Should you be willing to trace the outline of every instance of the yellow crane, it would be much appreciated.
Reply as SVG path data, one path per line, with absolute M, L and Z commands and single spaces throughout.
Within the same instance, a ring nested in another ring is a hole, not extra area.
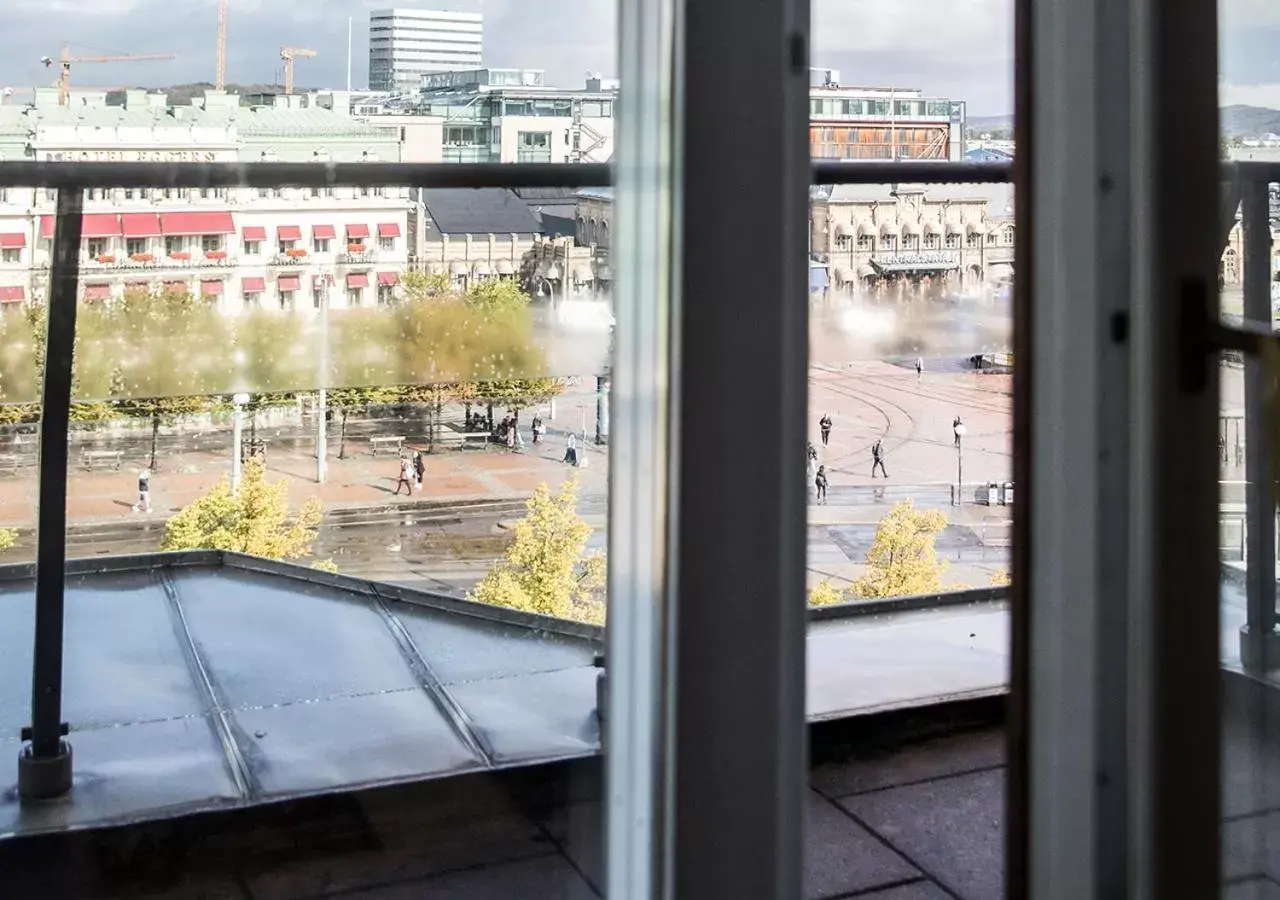
M 298 58 L 313 58 L 318 54 L 315 50 L 303 48 L 280 47 L 280 57 L 284 62 L 284 87 L 286 95 L 292 95 L 294 84 L 294 60 Z
M 57 63 L 60 67 L 60 74 L 56 84 L 59 89 L 59 104 L 64 106 L 69 104 L 70 81 L 72 64 L 85 63 L 101 63 L 164 60 L 176 59 L 176 54 L 129 54 L 94 56 L 71 56 L 69 43 L 64 42 L 57 60 L 45 56 L 40 59 L 47 69 Z
M 218 15 L 216 73 L 215 86 L 217 90 L 225 89 L 226 64 L 228 0 L 219 0 Z

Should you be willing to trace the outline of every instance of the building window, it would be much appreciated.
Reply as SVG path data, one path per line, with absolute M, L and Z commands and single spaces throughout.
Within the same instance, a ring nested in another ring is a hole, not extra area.
M 924 236 L 924 246 L 926 250 L 938 250 L 940 246 L 939 234 L 932 232 Z
M 89 258 L 94 258 L 107 254 L 107 240 L 103 238 L 91 238 L 86 241 L 86 253 Z
M 848 251 L 853 243 L 849 235 L 837 235 L 835 242 L 836 249 L 840 251 Z
M 139 254 L 143 254 L 147 252 L 147 240 L 144 238 L 128 238 L 126 241 L 126 255 L 132 256 Z
M 394 287 L 390 285 L 378 285 L 378 301 L 380 305 L 389 305 L 393 303 L 394 299 Z
M 286 290 L 279 290 L 279 307 L 282 309 L 291 309 L 294 304 L 294 292 Z
M 1002 232 L 1002 237 L 1003 243 L 1007 246 L 1013 246 L 1015 242 L 1015 230 L 1014 226 L 1005 226 Z
M 331 240 L 328 238 L 313 238 L 313 252 L 318 253 L 329 253 L 330 251 Z
M 918 251 L 920 248 L 920 236 L 916 234 L 908 234 L 903 236 L 902 243 L 902 247 L 904 251 Z
M 362 305 L 363 301 L 363 290 L 358 288 L 349 288 L 347 291 L 347 305 L 350 307 L 358 307 Z
M 16 248 L 7 248 L 0 251 L 0 262 L 7 264 L 17 264 L 21 262 L 21 250 Z
M 378 240 L 378 245 L 380 250 L 390 252 L 395 251 L 395 238 L 387 237 L 380 237 Z
M 186 248 L 186 241 L 185 237 L 177 236 L 165 236 L 165 252 L 170 255 L 183 252 Z
M 201 238 L 201 248 L 204 253 L 222 251 L 222 237 L 219 235 L 203 235 Z
M 244 241 L 243 246 L 245 256 L 258 256 L 261 252 L 261 241 Z
M 57 198 L 57 194 L 56 189 L 46 188 L 44 191 L 44 198 L 46 202 L 55 203 Z
M 526 132 L 522 131 L 517 133 L 517 162 L 551 162 L 551 132 L 547 131 L 533 132 Z
M 959 235 L 955 233 L 947 233 L 945 240 L 945 245 L 947 249 L 959 249 Z
M 966 238 L 966 247 L 972 249 L 981 248 L 983 245 L 983 235 L 976 232 L 970 232 Z
M 294 248 L 295 242 L 291 240 L 286 240 L 282 239 L 278 241 L 278 251 L 282 254 L 287 253 L 287 251 Z
M 866 251 L 868 252 L 874 249 L 874 243 L 873 238 L 869 235 L 859 235 L 857 239 L 857 249 L 860 251 Z
M 897 237 L 893 235 L 885 235 L 881 237 L 880 249 L 883 251 L 892 251 L 896 250 L 897 244 Z

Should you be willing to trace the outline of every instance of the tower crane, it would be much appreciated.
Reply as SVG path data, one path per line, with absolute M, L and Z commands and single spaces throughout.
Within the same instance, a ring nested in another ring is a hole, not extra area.
M 40 59 L 47 69 L 57 63 L 60 67 L 60 73 L 57 83 L 59 90 L 59 105 L 68 105 L 69 99 L 71 68 L 73 63 L 101 63 L 135 61 L 170 60 L 177 58 L 175 54 L 128 54 L 97 56 L 70 56 L 70 44 L 64 42 L 57 60 L 45 56 Z
M 294 59 L 299 58 L 313 58 L 318 54 L 315 50 L 303 48 L 280 47 L 280 57 L 284 62 L 284 86 L 286 95 L 292 95 L 294 84 Z
M 227 32 L 228 0 L 219 0 L 218 14 L 216 71 L 215 88 L 220 91 L 225 88 L 226 64 Z

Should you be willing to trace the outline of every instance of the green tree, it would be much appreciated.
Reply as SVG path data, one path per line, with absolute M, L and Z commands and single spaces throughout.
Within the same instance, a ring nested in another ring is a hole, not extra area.
M 472 282 L 465 295 L 468 304 L 476 309 L 507 312 L 524 310 L 530 306 L 531 298 L 515 280 L 489 278 Z
M 563 392 L 565 385 L 564 380 L 559 378 L 539 378 L 537 379 L 514 379 L 480 382 L 474 386 L 474 393 L 477 400 L 486 404 L 489 427 L 492 428 L 494 407 L 518 411 L 542 403 Z
M 810 591 L 808 603 L 812 606 L 826 606 L 845 602 L 846 598 L 845 590 L 838 588 L 825 578 Z
M 339 450 L 338 459 L 345 459 L 345 444 L 348 419 L 352 412 L 366 413 L 371 405 L 393 402 L 397 398 L 398 392 L 394 387 L 370 387 L 337 389 L 328 391 L 326 398 L 327 405 L 337 410 L 340 417 Z
M 167 522 L 161 549 L 168 551 L 211 549 L 243 553 L 276 560 L 300 558 L 311 554 L 322 514 L 320 500 L 313 498 L 307 501 L 295 517 L 290 517 L 288 507 L 288 486 L 285 481 L 267 482 L 265 475 L 265 467 L 261 459 L 251 458 L 244 465 L 239 489 L 233 493 L 226 478 L 213 487 L 209 493 L 190 504 Z
M 603 621 L 604 605 L 599 595 L 605 579 L 605 560 L 602 553 L 587 554 L 585 549 L 593 529 L 576 512 L 578 485 L 576 479 L 569 479 L 554 496 L 544 482 L 527 501 L 527 513 L 515 527 L 513 539 L 504 558 L 494 567 L 468 596 L 472 600 L 549 616 L 590 621 Z
M 16 543 L 18 536 L 18 530 L 10 528 L 0 528 L 0 551 L 7 550 L 13 547 Z
M 947 517 L 939 510 L 916 510 L 911 500 L 896 504 L 878 524 L 874 540 L 866 556 L 866 572 L 852 584 L 851 592 L 859 599 L 877 599 L 933 593 L 941 589 L 946 564 L 936 559 L 935 536 L 947 526 Z

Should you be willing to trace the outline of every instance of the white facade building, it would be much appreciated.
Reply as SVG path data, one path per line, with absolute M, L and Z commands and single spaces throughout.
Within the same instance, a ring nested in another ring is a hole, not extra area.
M 412 203 L 408 188 L 249 189 L 179 189 L 94 189 L 86 197 L 79 294 L 85 303 L 121 297 L 128 289 L 181 290 L 207 298 L 228 313 L 251 307 L 278 309 L 317 309 L 326 293 L 329 307 L 370 306 L 387 299 L 409 261 Z M 249 159 L 394 159 L 395 148 L 378 142 L 376 133 L 341 114 L 322 110 L 265 110 L 259 118 L 251 108 L 227 106 L 172 108 L 153 98 L 132 107 L 0 107 L 0 158 L 51 160 L 192 160 L 227 162 Z M 55 217 L 55 192 L 26 188 L 0 191 L 0 304 L 46 301 Z
M 369 28 L 369 89 L 375 91 L 416 91 L 424 74 L 477 69 L 482 65 L 483 14 L 397 8 L 371 11 Z

